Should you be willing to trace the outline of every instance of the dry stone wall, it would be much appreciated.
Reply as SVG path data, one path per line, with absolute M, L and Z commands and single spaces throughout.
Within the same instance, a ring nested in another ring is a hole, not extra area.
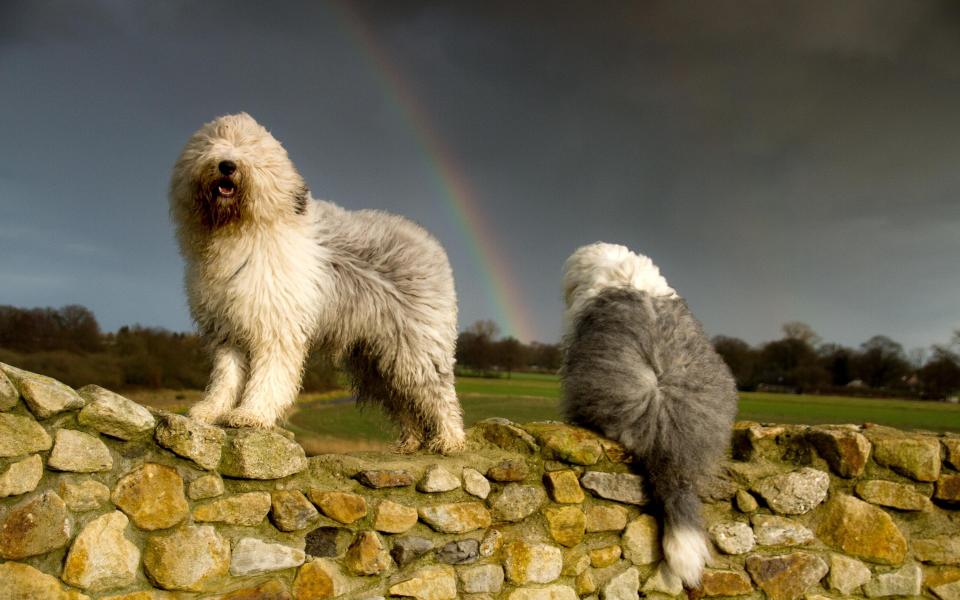
M 730 455 L 704 499 L 715 558 L 699 590 L 685 591 L 662 565 L 657 512 L 621 445 L 561 423 L 516 424 L 500 419 L 485 420 L 470 429 L 468 450 L 457 456 L 360 454 L 307 457 L 286 431 L 222 430 L 177 415 L 150 410 L 94 385 L 76 391 L 48 378 L 0 364 L 0 599 L 94 598 L 135 599 L 225 598 L 240 599 L 378 598 L 543 600 L 665 598 L 751 598 L 796 599 L 910 597 L 960 598 L 960 437 L 898 431 L 878 426 L 773 426 L 740 422 L 734 433 Z

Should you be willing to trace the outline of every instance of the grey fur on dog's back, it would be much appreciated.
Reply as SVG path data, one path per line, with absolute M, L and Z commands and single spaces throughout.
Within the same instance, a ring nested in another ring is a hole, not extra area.
M 563 369 L 564 409 L 569 419 L 622 442 L 639 460 L 658 499 L 663 502 L 668 526 L 700 522 L 698 493 L 728 442 L 737 400 L 734 379 L 682 299 L 675 297 L 657 297 L 633 288 L 617 287 L 604 289 L 584 304 L 566 335 Z

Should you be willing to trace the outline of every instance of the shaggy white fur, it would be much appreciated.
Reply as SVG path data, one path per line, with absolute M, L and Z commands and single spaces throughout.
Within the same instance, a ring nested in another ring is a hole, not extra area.
M 676 292 L 670 287 L 658 268 L 649 257 L 635 253 L 623 245 L 599 242 L 581 247 L 568 258 L 564 266 L 563 288 L 566 306 L 565 323 L 569 326 L 588 301 L 604 290 L 616 287 L 630 287 L 648 293 L 652 296 L 677 297 Z
M 314 200 L 281 144 L 248 114 L 223 116 L 203 126 L 190 138 L 174 168 L 170 190 L 170 206 L 186 268 L 185 277 L 189 306 L 200 331 L 212 348 L 214 366 L 205 398 L 189 410 L 192 417 L 229 426 L 272 427 L 294 400 L 301 384 L 304 359 L 314 342 L 344 361 L 352 372 L 360 401 L 379 401 L 402 428 L 397 450 L 411 452 L 426 444 L 430 450 L 447 453 L 463 448 L 462 413 L 452 385 L 456 334 L 456 300 L 451 269 L 441 245 L 423 229 L 404 218 L 377 211 L 349 212 L 331 203 Z

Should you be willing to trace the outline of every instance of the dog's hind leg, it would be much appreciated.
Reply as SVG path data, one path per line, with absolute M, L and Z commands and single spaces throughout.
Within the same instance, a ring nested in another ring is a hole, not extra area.
M 413 411 L 407 410 L 400 410 L 395 412 L 391 410 L 391 414 L 400 426 L 400 436 L 393 446 L 393 450 L 398 453 L 407 454 L 418 451 L 423 446 L 423 436 L 419 418 Z
M 357 345 L 346 358 L 345 364 L 351 376 L 353 386 L 356 392 L 358 404 L 378 404 L 400 426 L 400 436 L 393 446 L 395 452 L 407 454 L 419 450 L 423 442 L 420 419 L 413 407 L 401 397 L 399 393 L 386 382 L 377 362 L 368 355 L 362 345 Z
M 300 387 L 303 368 L 307 350 L 307 343 L 288 338 L 269 344 L 263 344 L 251 353 L 249 377 L 238 407 L 228 412 L 220 419 L 220 423 L 230 427 L 251 427 L 268 428 L 273 427 L 286 410 L 295 400 Z
M 418 356 L 412 356 L 401 353 L 388 369 L 384 369 L 384 383 L 391 388 L 389 396 L 392 404 L 387 407 L 399 422 L 402 430 L 401 447 L 405 441 L 415 439 L 426 440 L 427 449 L 432 452 L 450 454 L 462 450 L 465 440 L 461 408 L 457 399 L 451 371 L 441 372 L 433 363 Z
M 463 427 L 462 409 L 456 395 L 452 375 L 437 374 L 430 382 L 413 392 L 412 400 L 428 434 L 427 447 L 430 451 L 443 454 L 451 454 L 463 450 L 465 437 Z
M 246 380 L 248 363 L 247 358 L 243 351 L 231 344 L 223 344 L 216 347 L 214 351 L 212 372 L 204 399 L 191 407 L 188 414 L 191 418 L 208 423 L 213 423 L 222 415 L 233 408 L 237 403 Z

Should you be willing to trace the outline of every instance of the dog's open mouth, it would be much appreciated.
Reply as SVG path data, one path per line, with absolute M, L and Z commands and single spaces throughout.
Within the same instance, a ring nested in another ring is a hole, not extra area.
M 220 197 L 227 199 L 234 197 L 236 193 L 237 189 L 235 185 L 231 179 L 224 177 L 217 182 L 217 192 Z

